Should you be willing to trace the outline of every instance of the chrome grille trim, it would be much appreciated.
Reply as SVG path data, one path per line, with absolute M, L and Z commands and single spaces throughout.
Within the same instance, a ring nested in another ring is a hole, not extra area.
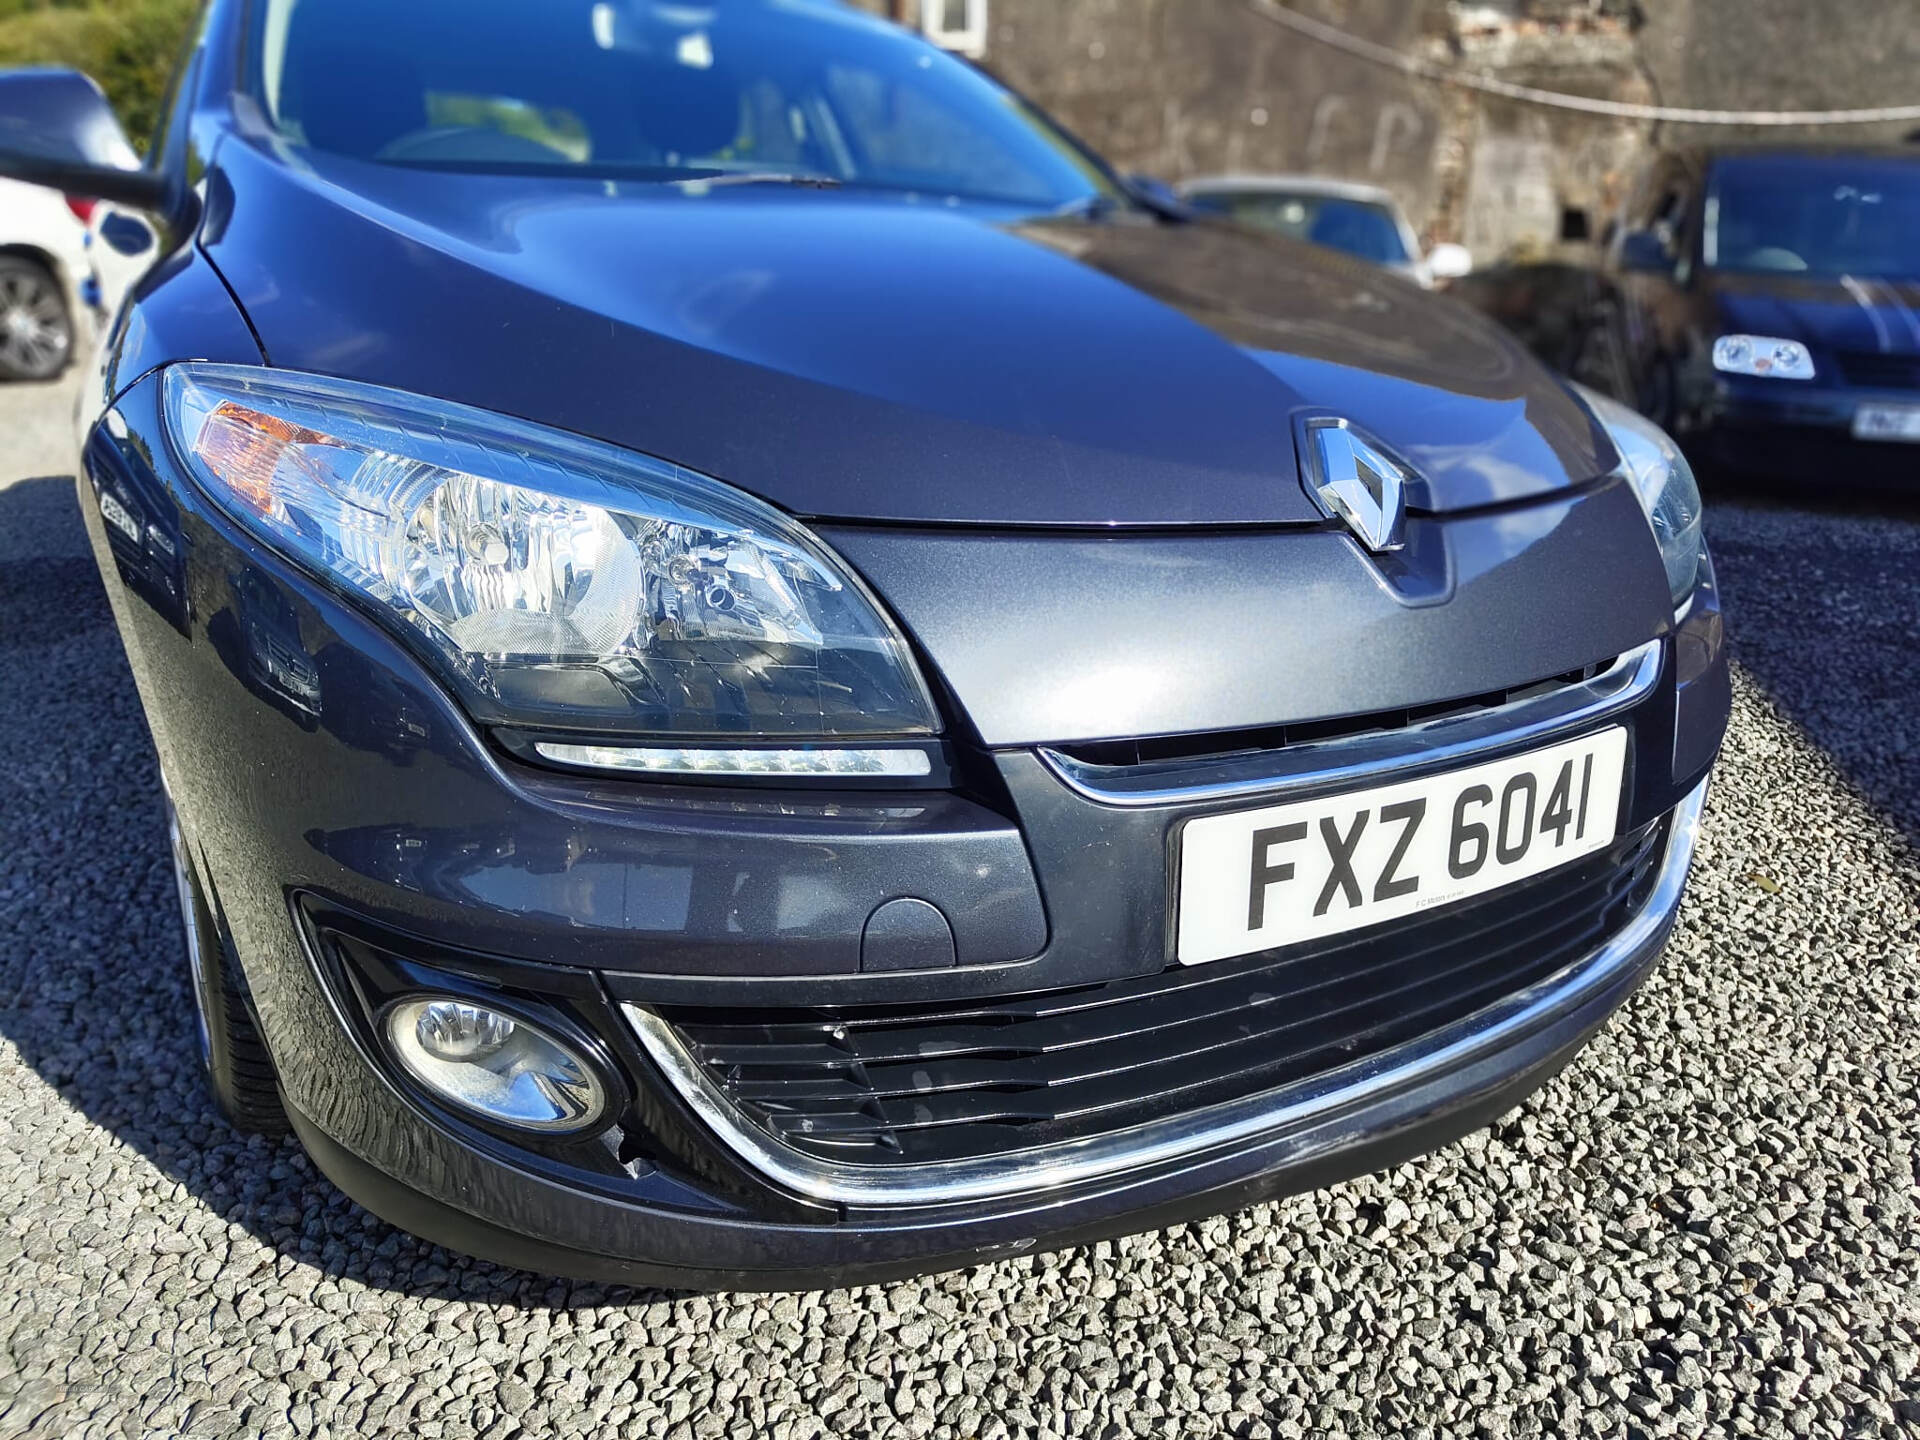
M 1555 974 L 1456 1023 L 1365 1060 L 1248 1097 L 1108 1134 L 986 1158 L 886 1167 L 823 1160 L 782 1145 L 737 1110 L 666 1021 L 639 1004 L 620 1005 L 646 1053 L 722 1143 L 749 1166 L 790 1191 L 819 1201 L 861 1207 L 903 1207 L 1000 1198 L 1095 1180 L 1129 1170 L 1174 1162 L 1222 1147 L 1254 1143 L 1438 1078 L 1500 1048 L 1519 1043 L 1624 977 L 1671 923 L 1683 895 L 1706 793 L 1705 780 L 1675 808 L 1655 886 L 1644 905 L 1606 944 Z
M 1080 796 L 1104 805 L 1132 808 L 1266 796 L 1370 781 L 1410 770 L 1465 764 L 1483 751 L 1515 749 L 1609 718 L 1632 707 L 1654 689 L 1661 677 L 1666 642 L 1657 639 L 1627 652 L 1592 678 L 1466 715 L 1443 717 L 1395 729 L 1297 744 L 1252 753 L 1117 766 L 1091 763 L 1052 749 L 1039 749 L 1041 761 Z

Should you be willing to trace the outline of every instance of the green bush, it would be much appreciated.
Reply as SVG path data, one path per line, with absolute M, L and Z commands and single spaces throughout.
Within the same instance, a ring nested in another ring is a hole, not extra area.
M 167 80 L 200 0 L 0 0 L 0 67 L 47 64 L 66 65 L 85 71 L 102 85 L 136 147 L 144 149 L 155 127 Z

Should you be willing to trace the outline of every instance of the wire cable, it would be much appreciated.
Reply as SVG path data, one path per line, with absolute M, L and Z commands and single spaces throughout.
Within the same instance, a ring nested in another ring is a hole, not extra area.
M 1566 94 L 1506 82 L 1482 74 L 1424 60 L 1362 38 L 1288 8 L 1274 0 L 1246 0 L 1254 14 L 1359 59 L 1424 80 L 1467 88 L 1517 101 L 1612 118 L 1699 125 L 1764 126 L 1815 126 L 1920 121 L 1920 104 L 1862 109 L 1811 111 L 1718 110 L 1638 104 Z

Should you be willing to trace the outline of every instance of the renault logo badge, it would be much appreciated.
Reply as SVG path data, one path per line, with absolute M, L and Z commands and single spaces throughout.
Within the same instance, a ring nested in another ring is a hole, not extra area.
M 1399 550 L 1404 543 L 1406 471 L 1354 434 L 1345 420 L 1328 418 L 1309 421 L 1306 428 L 1312 451 L 1315 493 L 1326 511 L 1344 521 L 1368 550 L 1377 553 Z

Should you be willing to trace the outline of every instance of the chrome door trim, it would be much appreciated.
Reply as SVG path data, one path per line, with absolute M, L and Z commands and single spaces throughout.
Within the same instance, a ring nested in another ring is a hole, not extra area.
M 1067 1186 L 1182 1159 L 1225 1147 L 1251 1145 L 1460 1070 L 1487 1053 L 1519 1043 L 1631 972 L 1672 921 L 1684 890 L 1706 792 L 1705 780 L 1674 809 L 1655 888 L 1639 911 L 1605 945 L 1533 985 L 1426 1036 L 1348 1066 L 1234 1101 L 1105 1135 L 1041 1146 L 996 1157 L 884 1167 L 823 1160 L 781 1144 L 740 1113 L 664 1020 L 639 1004 L 620 1005 L 646 1052 L 726 1148 L 768 1179 L 803 1197 L 857 1207 L 905 1207 L 999 1198 Z
M 1485 751 L 1523 746 L 1612 717 L 1632 707 L 1658 685 L 1664 664 L 1665 642 L 1657 639 L 1627 652 L 1591 679 L 1463 716 L 1439 718 L 1394 730 L 1303 743 L 1255 753 L 1127 766 L 1096 765 L 1045 747 L 1037 751 L 1044 765 L 1076 793 L 1101 805 L 1129 808 L 1227 800 L 1248 796 L 1280 796 L 1294 790 L 1369 781 L 1406 770 L 1465 763 Z

